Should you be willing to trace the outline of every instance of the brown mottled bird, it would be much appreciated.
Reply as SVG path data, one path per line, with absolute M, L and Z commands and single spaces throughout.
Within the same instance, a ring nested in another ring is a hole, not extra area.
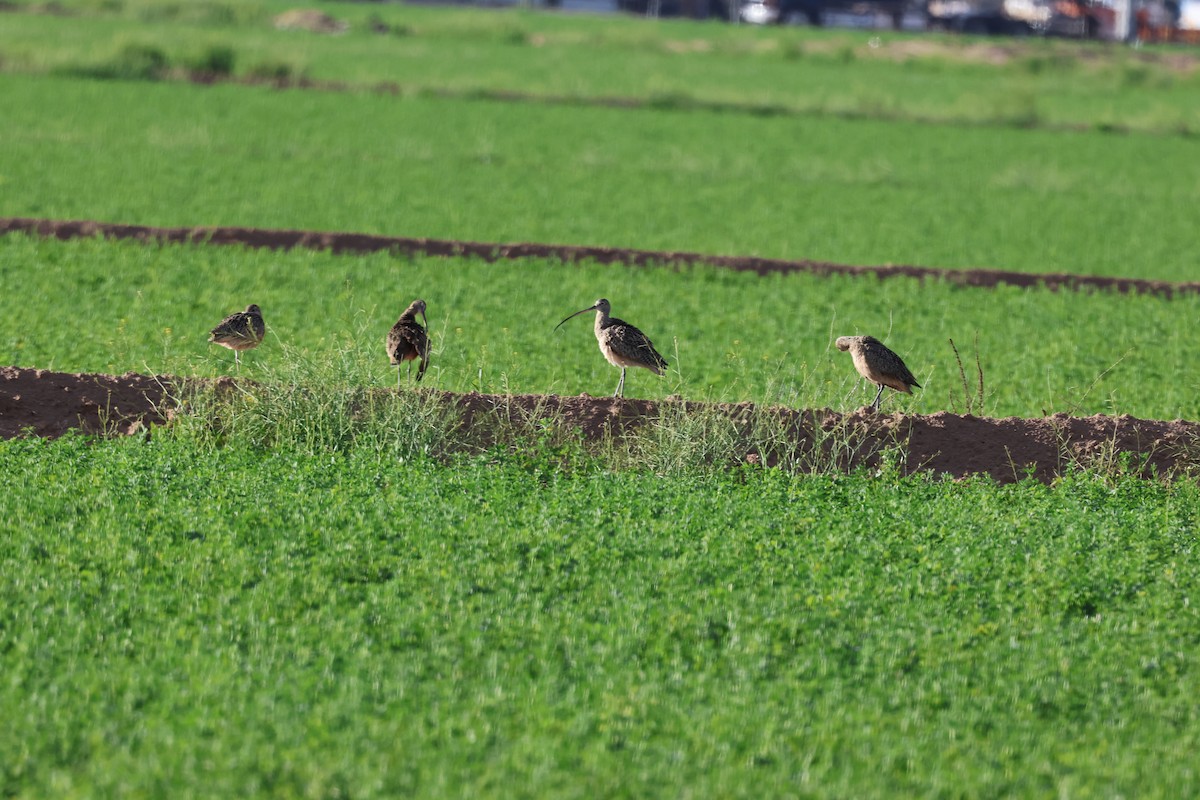
M 899 356 L 872 336 L 844 336 L 837 338 L 835 345 L 839 351 L 850 351 L 856 370 L 866 379 L 880 387 L 871 407 L 874 411 L 878 411 L 884 387 L 889 387 L 899 392 L 911 394 L 911 387 L 922 388 Z
M 407 361 L 420 360 L 416 381 L 420 382 L 428 365 L 429 343 L 426 331 L 428 325 L 425 300 L 417 299 L 410 304 L 390 330 L 385 341 L 386 348 L 391 364 L 397 366 Z M 424 328 L 415 319 L 419 313 L 425 322 Z M 401 382 L 398 370 L 398 388 Z M 411 380 L 411 362 L 409 368 L 409 376 Z
M 230 314 L 211 330 L 209 341 L 227 347 L 235 352 L 235 365 L 240 366 L 239 353 L 257 347 L 265 336 L 265 325 L 259 305 L 251 304 L 243 311 Z
M 635 326 L 610 316 L 611 307 L 608 299 L 598 299 L 593 305 L 574 313 L 560 322 L 555 330 L 571 318 L 589 311 L 596 311 L 595 334 L 601 351 L 608 361 L 621 369 L 621 375 L 613 397 L 623 396 L 626 368 L 633 366 L 645 368 L 661 376 L 669 363 L 657 352 L 649 338 Z

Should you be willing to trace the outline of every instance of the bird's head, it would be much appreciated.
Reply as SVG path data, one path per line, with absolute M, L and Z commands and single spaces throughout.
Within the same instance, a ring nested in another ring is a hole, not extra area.
M 575 312 L 564 319 L 556 326 L 555 330 L 571 318 L 590 311 L 597 311 L 606 316 L 610 313 L 611 307 L 607 299 L 601 298 L 596 300 L 593 305 Z

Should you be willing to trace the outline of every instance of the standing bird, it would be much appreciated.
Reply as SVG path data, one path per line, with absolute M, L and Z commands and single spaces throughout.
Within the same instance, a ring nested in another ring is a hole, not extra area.
M 240 367 L 239 352 L 256 348 L 265 336 L 265 325 L 259 305 L 249 304 L 244 311 L 231 314 L 210 331 L 210 341 L 235 351 L 235 365 Z
M 393 326 L 386 337 L 385 344 L 391 365 L 398 366 L 402 363 L 420 359 L 416 381 L 420 382 L 428 365 L 429 343 L 426 331 L 428 325 L 425 300 L 416 299 L 408 307 Z M 424 328 L 416 320 L 418 313 L 426 323 Z M 398 370 L 398 388 L 401 384 L 400 374 Z M 409 368 L 409 376 L 411 380 L 411 362 Z
M 834 342 L 839 351 L 850 351 L 855 368 L 866 380 L 879 386 L 878 392 L 871 406 L 874 411 L 878 411 L 884 387 L 889 387 L 899 392 L 911 394 L 911 387 L 922 388 L 899 356 L 872 336 L 842 336 Z
M 568 320 L 580 314 L 593 310 L 597 312 L 594 331 L 601 351 L 608 361 L 622 370 L 614 397 L 622 397 L 627 366 L 642 367 L 662 376 L 669 363 L 656 350 L 648 337 L 636 327 L 619 319 L 610 316 L 611 305 L 607 299 L 598 299 L 593 305 L 574 313 L 560 322 L 555 330 Z

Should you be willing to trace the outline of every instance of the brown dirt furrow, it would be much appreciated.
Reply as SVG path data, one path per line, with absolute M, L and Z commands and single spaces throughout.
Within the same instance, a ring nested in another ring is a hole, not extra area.
M 511 423 L 516 430 L 542 419 L 555 420 L 567 430 L 580 429 L 587 440 L 626 435 L 659 418 L 665 410 L 725 415 L 745 434 L 753 421 L 768 417 L 782 423 L 792 444 L 800 450 L 842 448 L 824 463 L 843 468 L 877 465 L 882 448 L 898 444 L 907 457 L 900 468 L 909 474 L 923 471 L 959 478 L 982 473 L 1000 482 L 1013 482 L 1029 475 L 1048 482 L 1073 466 L 1117 469 L 1120 452 L 1133 454 L 1131 465 L 1146 476 L 1193 473 L 1200 464 L 1200 423 L 1099 416 L 1079 418 L 1062 414 L 1040 419 L 992 419 L 943 413 L 927 416 L 875 415 L 864 409 L 851 412 L 754 407 L 751 403 L 711 405 L 690 402 L 600 398 L 587 396 L 501 395 L 438 393 L 462 412 L 462 428 L 478 427 L 489 418 Z M 172 400 L 184 379 L 128 373 L 122 376 L 64 373 L 17 367 L 0 367 L 0 437 L 34 436 L 57 437 L 75 428 L 86 433 L 134 434 L 168 422 L 173 413 Z M 747 435 L 745 443 L 736 445 L 725 462 L 775 463 L 779 453 L 758 453 Z
M 173 394 L 174 380 L 129 373 L 119 376 L 96 374 L 73 374 L 7 366 L 0 368 L 0 438 L 10 438 L 27 434 L 43 437 L 58 437 L 73 429 L 91 433 L 134 434 L 152 424 L 160 424 L 166 421 L 164 398 Z
M 17 232 L 62 240 L 97 237 L 138 240 L 147 242 L 200 243 L 286 250 L 299 247 L 342 253 L 392 252 L 399 255 L 464 256 L 480 258 L 490 262 L 534 258 L 556 259 L 566 263 L 586 261 L 635 265 L 705 265 L 760 274 L 805 272 L 820 276 L 843 275 L 872 275 L 880 278 L 901 277 L 942 280 L 965 286 L 989 288 L 999 285 L 1075 290 L 1108 290 L 1123 293 L 1154 293 L 1168 296 L 1200 293 L 1200 282 L 1174 282 L 1051 273 L 1028 273 L 982 269 L 944 269 L 906 265 L 861 266 L 816 261 L 709 255 L 685 251 L 655 251 L 625 248 L 527 243 L 490 243 L 424 238 L 398 237 L 346 232 L 332 232 L 236 227 L 158 227 L 98 222 L 86 220 L 58 220 L 14 217 L 0 219 L 0 235 Z

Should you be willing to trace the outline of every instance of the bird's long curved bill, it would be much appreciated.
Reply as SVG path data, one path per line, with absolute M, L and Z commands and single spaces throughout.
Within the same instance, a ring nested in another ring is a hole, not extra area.
M 563 324 L 570 319 L 581 314 L 586 312 L 596 310 L 594 305 L 576 312 L 570 315 L 564 319 L 556 326 L 555 331 Z

